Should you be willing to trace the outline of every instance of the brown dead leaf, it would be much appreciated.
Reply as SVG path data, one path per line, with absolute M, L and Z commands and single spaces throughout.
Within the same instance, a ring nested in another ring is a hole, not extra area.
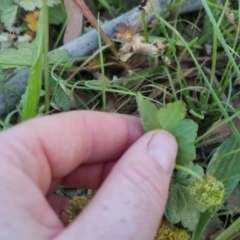
M 165 41 L 162 42 L 158 40 L 155 40 L 151 43 L 156 47 L 158 55 L 160 56 L 164 54 L 164 52 L 169 45 L 169 42 Z
M 115 37 L 122 41 L 122 45 L 120 49 L 119 50 L 118 56 L 121 61 L 125 62 L 129 60 L 133 54 L 141 54 L 151 56 L 162 56 L 166 48 L 170 44 L 166 41 L 161 42 L 160 40 L 155 40 L 151 43 L 146 43 L 144 37 L 138 35 L 133 33 L 132 29 L 124 23 L 119 23 L 116 25 L 115 32 Z
M 81 11 L 76 5 L 73 1 L 68 0 L 64 0 L 64 2 L 65 8 L 69 15 L 67 24 L 64 36 L 64 44 L 73 40 L 80 36 L 82 32 L 83 19 L 83 15 Z
M 144 37 L 137 35 L 139 34 L 134 34 L 131 28 L 124 23 L 119 23 L 116 25 L 115 32 L 115 37 L 122 41 L 122 45 L 120 49 L 119 48 L 118 56 L 121 61 L 125 62 L 129 60 L 133 54 L 140 54 L 150 56 L 162 56 L 166 48 L 170 44 L 166 41 L 162 42 L 158 40 L 155 40 L 151 43 L 146 43 Z
M 35 10 L 35 11 L 29 13 L 25 15 L 24 21 L 25 21 L 28 27 L 32 32 L 36 32 L 37 30 L 38 24 L 39 14 L 39 10 Z
M 155 57 L 163 55 L 164 52 L 166 48 L 169 44 L 168 42 L 163 42 L 156 40 L 155 40 L 151 43 L 146 43 L 144 37 L 136 35 L 129 39 L 128 39 L 122 46 L 119 50 L 118 56 L 121 61 L 125 62 L 134 54 L 140 54 Z
M 142 0 L 140 4 L 139 9 L 140 11 L 144 11 L 144 12 L 146 15 L 151 12 L 151 5 L 149 1 L 147 0 Z
M 122 22 L 117 24 L 115 30 L 115 34 L 116 38 L 117 38 L 122 41 L 125 41 L 133 37 L 132 29 L 124 23 L 123 24 Z

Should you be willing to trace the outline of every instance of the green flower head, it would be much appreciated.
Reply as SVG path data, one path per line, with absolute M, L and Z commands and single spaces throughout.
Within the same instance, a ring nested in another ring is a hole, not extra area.
M 223 184 L 214 177 L 212 176 L 204 176 L 201 180 L 197 179 L 195 183 L 191 188 L 191 192 L 193 197 L 194 202 L 198 205 L 205 208 L 208 208 L 220 205 L 222 202 L 223 197 L 224 193 L 224 188 Z

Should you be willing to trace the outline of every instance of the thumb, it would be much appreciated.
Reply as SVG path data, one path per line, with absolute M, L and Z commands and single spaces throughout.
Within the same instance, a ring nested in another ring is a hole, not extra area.
M 177 151 L 177 145 L 175 139 L 168 132 L 161 130 L 149 132 L 143 136 L 129 148 L 117 163 L 91 202 L 82 214 L 69 227 L 62 235 L 63 239 L 75 239 L 78 235 L 83 239 L 119 239 L 123 240 L 132 239 L 153 239 L 158 228 L 160 220 L 164 212 L 168 191 L 169 184 L 175 162 Z

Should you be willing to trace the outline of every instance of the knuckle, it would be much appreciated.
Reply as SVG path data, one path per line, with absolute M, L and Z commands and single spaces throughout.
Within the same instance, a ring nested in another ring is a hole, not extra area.
M 154 164 L 148 164 L 148 167 L 143 164 L 139 163 L 138 165 L 134 165 L 128 168 L 123 171 L 124 176 L 130 183 L 134 189 L 134 191 L 140 192 L 140 194 L 142 194 L 146 197 L 151 197 L 152 201 L 153 200 L 158 206 L 161 201 L 165 202 L 167 198 L 168 188 L 168 178 L 162 169 L 157 167 L 154 167 Z

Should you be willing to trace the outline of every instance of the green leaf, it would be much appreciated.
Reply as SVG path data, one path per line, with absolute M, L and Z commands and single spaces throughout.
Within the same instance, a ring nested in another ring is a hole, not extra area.
M 39 24 L 37 34 L 35 39 L 34 42 L 36 44 L 34 48 L 33 49 L 33 55 L 34 57 L 32 67 L 30 71 L 28 84 L 24 99 L 23 106 L 22 120 L 26 120 L 35 117 L 37 110 L 39 100 L 40 96 L 42 81 L 42 66 L 43 48 L 44 26 L 44 19 L 46 14 L 45 9 L 44 7 L 41 11 L 39 20 Z
M 54 24 L 58 25 L 64 23 L 66 20 L 67 15 L 64 9 L 60 3 L 59 5 L 52 7 L 49 8 L 49 22 L 50 24 Z
M 195 146 L 193 142 L 197 135 L 197 133 L 198 125 L 193 121 L 189 119 L 183 119 L 183 120 L 177 123 L 170 131 L 175 137 L 177 141 L 178 145 L 177 164 L 186 164 L 195 159 L 196 155 Z
M 13 5 L 13 0 L 1 0 L 0 9 L 0 13 L 4 12 L 7 8 Z
M 42 8 L 42 0 L 14 0 L 15 3 L 19 5 L 27 11 L 32 11 L 36 9 L 37 8 Z M 48 0 L 47 3 L 48 6 L 51 7 L 60 3 L 61 3 L 61 0 Z
M 188 173 L 180 170 L 177 173 L 174 177 L 175 180 L 183 185 L 188 186 L 193 185 L 195 181 L 195 177 L 194 177 Z M 194 163 L 192 162 L 188 164 L 184 166 L 184 167 L 189 169 L 197 174 L 201 177 L 205 176 L 204 175 L 204 171 L 203 169 L 200 165 L 196 164 L 192 164 Z
M 185 118 L 186 112 L 186 107 L 184 102 L 182 101 L 177 101 L 173 103 L 170 103 L 160 109 L 159 110 L 158 115 L 158 119 L 160 126 L 160 128 L 162 128 L 171 132 L 171 128 L 172 130 L 176 124 Z
M 72 99 L 70 95 L 65 92 L 60 86 L 58 86 L 55 93 L 54 97 L 54 101 L 58 108 L 62 109 L 62 110 L 66 111 L 70 110 L 71 106 Z
M 210 175 L 214 176 L 220 181 L 222 181 L 226 190 L 225 193 L 224 198 L 226 198 L 235 187 L 238 182 L 239 182 L 240 178 L 240 170 L 239 172 L 240 166 L 239 156 L 240 152 L 240 144 L 234 136 L 231 136 L 228 140 L 223 143 L 217 150 L 212 157 L 207 169 L 207 174 Z
M 200 214 L 199 210 L 196 207 L 194 203 L 191 199 L 191 194 L 188 188 L 177 183 L 170 187 L 169 194 L 169 198 L 167 207 L 166 212 L 167 210 L 167 217 L 168 221 L 172 224 L 176 224 L 180 222 L 184 227 L 190 229 L 188 230 L 193 231 L 196 227 L 198 223 Z
M 166 214 L 168 221 L 172 224 L 176 224 L 181 222 L 182 225 L 192 231 L 195 229 L 198 223 L 200 215 L 200 211 L 196 206 L 192 198 L 191 194 L 190 187 L 194 182 L 195 178 L 191 176 L 187 173 L 183 171 L 178 171 L 175 175 L 173 181 L 170 186 L 169 192 L 169 196 L 167 205 L 166 210 Z M 187 167 L 201 176 L 204 174 L 202 169 L 199 165 L 195 165 L 191 163 L 186 166 Z
M 15 5 L 9 7 L 3 11 L 1 16 L 1 20 L 3 23 L 6 29 L 11 30 L 12 27 L 15 21 L 16 16 L 18 7 L 19 6 Z
M 181 101 L 177 101 L 173 103 L 170 103 L 158 110 L 153 103 L 146 99 L 138 92 L 137 99 L 138 107 L 145 130 L 148 131 L 155 129 L 164 129 L 168 131 L 173 134 L 176 138 L 178 144 L 178 148 L 177 163 L 180 164 L 186 164 L 193 160 L 196 156 L 195 147 L 193 143 L 197 135 L 198 124 L 189 119 L 184 119 L 186 114 L 186 108 L 185 103 Z
M 67 62 L 69 63 L 67 65 L 70 66 L 72 65 L 72 60 L 73 62 L 72 57 L 71 59 L 67 51 L 68 50 L 63 49 L 59 49 L 49 53 L 48 58 L 49 56 L 49 64 L 59 64 L 64 63 L 66 65 L 66 61 Z
M 150 131 L 155 129 L 159 129 L 160 127 L 157 117 L 158 111 L 157 107 L 152 103 L 148 100 L 144 98 L 143 97 L 140 93 L 138 93 L 136 98 L 137 100 L 138 108 L 143 122 L 144 128 L 146 131 Z
M 9 48 L 0 53 L 0 63 L 2 68 L 12 68 L 18 66 L 31 66 L 31 65 L 33 61 L 33 51 L 39 46 L 35 44 L 35 41 L 31 43 L 26 42 L 20 43 L 17 45 L 17 49 L 11 48 Z
M 206 174 L 211 175 L 215 177 L 224 184 L 225 192 L 223 201 L 225 200 L 236 186 L 240 180 L 240 163 L 239 159 L 240 149 L 240 143 L 233 134 L 231 137 L 222 144 L 220 146 L 215 153 L 212 158 L 208 166 Z M 217 207 L 216 209 L 211 211 L 207 211 L 201 214 L 199 223 L 195 231 L 194 231 L 192 239 L 196 240 L 200 240 L 204 229 L 211 218 L 215 213 L 215 212 L 219 210 Z
M 25 42 L 17 44 L 17 49 L 13 48 L 9 48 L 1 52 L 0 57 L 0 63 L 2 68 L 12 68 L 20 66 L 31 66 L 33 61 L 33 56 L 34 49 L 38 48 L 38 42 L 37 44 L 35 40 L 31 43 Z M 64 50 L 58 50 L 51 52 L 48 55 L 49 59 L 49 64 L 63 64 L 69 66 L 71 66 L 73 61 L 69 56 L 68 52 L 67 51 L 63 49 Z

